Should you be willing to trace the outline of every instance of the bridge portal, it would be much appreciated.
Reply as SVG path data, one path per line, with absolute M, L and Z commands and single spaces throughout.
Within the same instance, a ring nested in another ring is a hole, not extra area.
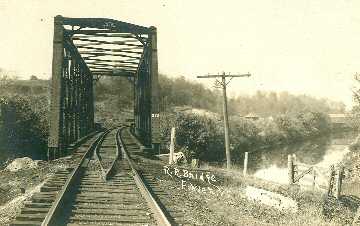
M 49 158 L 56 158 L 63 155 L 66 148 L 70 145 L 82 139 L 94 131 L 94 104 L 93 81 L 103 76 L 120 76 L 127 77 L 134 86 L 134 107 L 135 133 L 146 147 L 158 148 L 160 142 L 159 135 L 158 77 L 157 32 L 156 27 L 144 27 L 111 19 L 99 18 L 68 18 L 60 16 L 55 16 L 54 23 L 53 54 L 52 69 L 50 126 L 48 146 L 48 152 Z

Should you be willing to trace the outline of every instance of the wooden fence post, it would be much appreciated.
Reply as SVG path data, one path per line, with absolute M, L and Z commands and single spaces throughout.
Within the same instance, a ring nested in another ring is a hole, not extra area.
M 315 189 L 316 181 L 315 183 L 316 177 L 316 171 L 314 167 L 312 171 L 313 180 L 313 184 L 312 185 L 314 191 Z
M 339 166 L 338 170 L 337 171 L 336 189 L 336 193 L 335 195 L 336 199 L 339 199 L 341 195 L 341 190 L 342 180 L 344 169 L 344 167 L 343 166 Z
M 191 166 L 194 168 L 199 168 L 199 159 L 197 159 L 193 158 L 191 162 Z
M 244 176 L 246 177 L 247 175 L 248 159 L 248 152 L 245 152 L 244 162 L 243 175 Z
M 172 127 L 171 132 L 170 148 L 169 161 L 170 166 L 172 163 L 173 165 L 174 160 L 174 156 L 175 142 L 175 127 Z
M 294 183 L 294 168 L 293 159 L 291 155 L 288 155 L 288 177 L 289 183 L 290 185 Z
M 335 173 L 335 170 L 334 165 L 331 165 L 330 168 L 330 173 L 329 178 L 328 189 L 327 194 L 328 196 L 332 195 L 333 185 Z

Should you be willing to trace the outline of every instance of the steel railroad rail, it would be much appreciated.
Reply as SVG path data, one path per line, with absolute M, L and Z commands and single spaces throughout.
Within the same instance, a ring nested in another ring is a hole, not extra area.
M 99 163 L 100 168 L 103 179 L 105 182 L 108 180 L 115 174 L 116 170 L 116 165 L 117 161 L 120 157 L 121 154 L 117 145 L 112 138 L 116 136 L 118 130 L 114 129 L 113 128 L 110 132 L 109 136 L 104 137 L 101 142 L 102 142 L 102 145 L 97 147 L 95 150 L 95 156 Z
M 159 225 L 169 226 L 172 225 L 167 213 L 164 210 L 164 209 L 158 202 L 151 191 L 150 191 L 148 186 L 138 172 L 137 168 L 135 164 L 130 157 L 125 146 L 122 138 L 121 137 L 121 132 L 127 127 L 124 127 L 118 131 L 117 136 L 116 135 L 117 146 L 121 148 L 121 151 L 123 155 L 127 160 L 131 169 L 132 170 L 134 179 L 143 196 L 146 200 L 149 206 L 154 214 L 154 216 Z
M 42 224 L 53 210 L 54 203 L 58 202 L 57 198 L 64 188 L 64 184 L 68 184 L 69 176 L 75 172 L 79 165 L 81 165 L 85 158 L 91 150 L 97 143 L 103 135 L 102 133 L 98 133 L 91 138 L 86 141 L 76 149 L 72 156 L 71 163 L 75 168 L 69 168 L 56 172 L 55 175 L 48 179 L 40 189 L 40 192 L 33 195 L 30 201 L 26 201 L 24 206 L 22 209 L 20 214 L 16 218 L 10 225 L 15 226 L 27 225 L 28 226 L 37 226 Z
M 123 128 L 119 134 L 119 138 L 121 138 L 121 147 L 125 153 L 124 155 L 131 160 L 137 175 L 143 183 L 147 188 L 148 192 L 150 192 L 155 200 L 158 206 L 158 208 L 162 209 L 163 213 L 166 217 L 168 222 L 172 225 L 192 225 L 192 223 L 188 216 L 186 216 L 187 210 L 183 205 L 179 205 L 179 202 L 174 202 L 173 198 L 173 194 L 163 187 L 157 177 L 159 174 L 159 168 L 155 167 L 151 164 L 146 161 L 142 161 L 142 157 L 145 153 L 141 149 L 141 143 L 137 139 L 131 132 L 130 128 L 129 127 Z
M 58 182 L 57 190 L 51 193 L 51 198 L 47 199 L 46 208 L 40 210 L 34 206 L 32 208 L 32 218 L 25 221 L 24 219 L 15 221 L 12 225 L 49 225 L 53 226 L 66 225 L 171 225 L 163 212 L 137 172 L 135 165 L 127 155 L 124 149 L 119 136 L 120 130 L 108 130 L 94 139 L 83 154 L 79 163 L 71 172 L 61 176 L 62 180 Z

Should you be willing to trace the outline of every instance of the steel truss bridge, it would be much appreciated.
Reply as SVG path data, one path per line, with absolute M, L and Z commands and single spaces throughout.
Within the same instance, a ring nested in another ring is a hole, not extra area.
M 50 159 L 62 156 L 67 148 L 90 134 L 95 130 L 94 123 L 94 104 L 93 81 L 98 79 L 102 76 L 120 76 L 127 77 L 134 87 L 134 109 L 135 133 L 145 147 L 159 148 L 159 136 L 158 77 L 157 32 L 156 27 L 144 27 L 111 19 L 99 18 L 68 18 L 60 16 L 55 16 L 54 23 L 53 54 L 52 69 L 51 99 L 50 128 L 48 146 L 48 155 Z

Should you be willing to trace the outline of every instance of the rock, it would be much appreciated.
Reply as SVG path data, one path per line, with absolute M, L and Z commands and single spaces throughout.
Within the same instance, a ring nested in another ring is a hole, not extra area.
M 185 162 L 186 160 L 186 158 L 183 152 L 179 151 L 180 152 L 175 152 L 173 158 L 175 163 L 179 163 L 184 160 Z M 163 161 L 165 162 L 168 161 L 169 157 L 169 156 L 168 152 L 167 154 L 163 154 L 155 155 Z
M 21 169 L 30 169 L 37 168 L 38 166 L 37 161 L 35 161 L 28 157 L 24 157 L 22 158 L 18 158 L 13 160 L 5 169 L 11 172 L 16 172 Z
M 247 186 L 245 190 L 245 194 L 248 199 L 250 200 L 257 201 L 263 204 L 274 207 L 275 208 L 281 210 L 288 210 L 291 212 L 297 212 L 298 210 L 297 204 L 294 200 L 279 194 L 262 189 L 256 188 L 251 186 Z

